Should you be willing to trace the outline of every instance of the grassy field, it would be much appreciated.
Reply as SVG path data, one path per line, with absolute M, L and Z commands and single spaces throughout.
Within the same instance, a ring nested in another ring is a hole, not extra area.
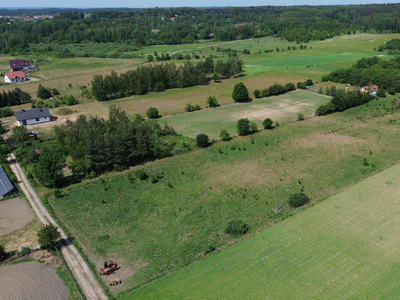
M 268 117 L 281 124 L 287 123 L 296 120 L 298 113 L 303 113 L 305 117 L 314 115 L 315 109 L 319 106 L 328 102 L 331 98 L 318 94 L 299 90 L 282 95 L 259 99 L 255 99 L 251 102 L 243 103 L 234 103 L 220 107 L 204 109 L 203 110 L 190 113 L 185 113 L 166 117 L 159 120 L 162 125 L 165 121 L 174 128 L 179 133 L 195 138 L 198 133 L 205 133 L 212 138 L 218 138 L 221 130 L 226 129 L 232 135 L 236 135 L 236 124 L 238 119 L 243 118 L 249 118 L 250 121 L 257 123 L 259 129 L 263 128 L 262 121 Z
M 253 236 L 213 256 L 196 263 L 189 267 L 155 281 L 121 297 L 125 299 L 203 299 L 207 298 L 220 299 L 397 299 L 400 294 L 398 283 L 400 271 L 398 246 L 400 242 L 400 208 L 398 204 L 400 180 L 400 165 L 398 164 L 353 186 L 315 206 Z
M 392 99 L 388 98 L 338 114 L 291 123 L 250 137 L 237 138 L 230 142 L 215 144 L 209 148 L 149 163 L 142 167 L 149 175 L 160 175 L 157 183 L 136 179 L 132 184 L 129 180 L 128 171 L 72 186 L 65 190 L 66 196 L 60 199 L 48 199 L 56 215 L 66 225 L 95 265 L 100 267 L 103 261 L 113 259 L 123 268 L 117 273 L 125 283 L 112 291 L 116 293 L 138 286 L 148 281 L 184 267 L 208 255 L 211 249 L 222 249 L 236 240 L 225 234 L 224 229 L 230 220 L 240 218 L 250 225 L 252 231 L 257 231 L 280 219 L 285 218 L 296 212 L 287 205 L 288 194 L 303 190 L 312 198 L 314 204 L 354 183 L 396 163 L 400 158 L 398 148 L 400 137 L 397 133 L 400 120 L 400 111 L 391 112 L 388 108 Z M 275 214 L 274 185 L 278 186 L 280 212 Z

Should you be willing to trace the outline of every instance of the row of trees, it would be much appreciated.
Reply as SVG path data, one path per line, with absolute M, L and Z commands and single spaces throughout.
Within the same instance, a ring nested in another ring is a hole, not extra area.
M 32 99 L 29 93 L 23 91 L 19 88 L 15 88 L 14 90 L 10 90 L 7 92 L 3 91 L 0 95 L 0 108 L 6 107 L 9 106 L 18 105 L 32 102 Z
M 231 56 L 225 61 L 219 59 L 215 65 L 211 56 L 204 61 L 200 62 L 195 65 L 188 61 L 181 65 L 177 65 L 174 63 L 167 63 L 151 66 L 141 66 L 134 70 L 130 70 L 119 75 L 113 71 L 108 75 L 104 77 L 101 75 L 95 75 L 92 82 L 92 87 L 91 91 L 95 99 L 102 101 L 110 99 L 119 98 L 132 95 L 142 95 L 152 91 L 159 92 L 172 88 L 178 87 L 183 88 L 205 83 L 210 79 L 209 76 L 215 72 L 219 73 L 224 76 L 235 76 L 240 74 L 243 70 L 243 62 L 235 56 Z
M 136 46 L 160 44 L 176 44 L 192 42 L 205 39 L 228 40 L 242 39 L 274 35 L 296 42 L 307 42 L 311 40 L 320 40 L 343 34 L 349 34 L 358 31 L 376 30 L 378 32 L 400 32 L 400 23 L 397 13 L 400 8 L 400 4 L 386 4 L 388 5 L 339 6 L 255 7 L 197 8 L 168 8 L 101 10 L 86 9 L 73 12 L 59 9 L 60 14 L 52 20 L 37 20 L 33 22 L 25 22 L 19 19 L 9 25 L 7 17 L 0 19 L 0 50 L 4 53 L 20 49 L 28 49 L 30 44 L 45 43 L 56 43 L 60 44 L 93 42 L 97 43 L 118 42 L 123 43 L 128 42 Z M 26 14 L 27 11 L 2 10 L 4 15 Z M 35 10 L 30 10 L 32 15 L 42 13 Z M 173 22 L 168 18 L 178 15 Z M 246 25 L 235 26 L 234 23 L 241 23 Z M 90 13 L 86 17 L 83 13 Z
M 282 94 L 286 93 L 290 91 L 296 90 L 296 88 L 294 84 L 292 83 L 288 83 L 283 86 L 279 84 L 275 84 L 266 89 L 258 90 L 259 89 L 254 90 L 253 94 L 255 97 L 256 98 L 267 97 Z

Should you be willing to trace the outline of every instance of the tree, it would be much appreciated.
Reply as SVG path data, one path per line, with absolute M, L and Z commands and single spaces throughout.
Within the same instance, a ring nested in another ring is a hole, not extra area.
M 260 98 L 261 97 L 261 93 L 260 90 L 256 89 L 257 90 L 254 90 L 253 94 L 255 98 Z
M 209 96 L 207 99 L 206 104 L 210 105 L 208 106 L 211 107 L 217 107 L 219 106 L 218 101 L 217 101 L 215 96 Z
M 285 93 L 291 91 L 296 90 L 296 88 L 294 84 L 292 83 L 288 83 L 286 84 L 285 84 L 283 88 Z
M 313 85 L 313 81 L 311 79 L 307 79 L 305 83 L 306 86 L 312 86 Z
M 250 132 L 255 133 L 253 132 L 257 132 L 258 128 L 257 124 L 254 122 L 250 122 L 249 126 L 250 128 Z
M 146 58 L 147 62 L 152 62 L 154 59 L 153 55 L 149 54 Z
M 250 121 L 246 118 L 242 118 L 238 120 L 237 125 L 237 132 L 238 132 L 240 136 L 244 136 L 249 134 L 250 132 Z
M 378 89 L 377 93 L 375 94 L 379 97 L 383 97 L 382 98 L 386 97 L 386 94 L 384 89 Z
M 33 171 L 36 179 L 45 186 L 50 187 L 55 187 L 59 186 L 62 182 L 64 177 L 63 170 L 65 166 L 66 159 L 64 154 L 61 150 L 57 149 L 51 149 L 44 148 Z
M 262 122 L 264 123 L 262 123 L 265 129 L 271 129 L 273 128 L 272 123 L 273 125 L 273 120 L 271 118 L 267 118 Z
M 298 121 L 303 121 L 304 119 L 304 114 L 300 113 L 298 113 L 297 117 Z
M 241 82 L 237 84 L 234 87 L 232 94 L 232 98 L 237 102 L 245 101 L 249 99 L 249 95 L 248 90 L 245 85 Z
M 47 99 L 49 99 L 52 95 L 51 96 L 51 91 L 48 89 L 44 87 L 40 84 L 39 85 L 37 93 L 37 97 L 44 100 Z
M 207 147 L 209 144 L 209 138 L 206 134 L 200 133 L 202 134 L 198 134 L 196 138 L 196 143 L 198 147 L 203 148 Z
M 14 142 L 15 143 L 17 144 L 24 141 L 28 140 L 29 136 L 28 138 L 26 127 L 24 126 L 16 126 L 12 129 L 12 133 L 11 137 Z
M 230 235 L 237 236 L 242 235 L 248 232 L 249 228 L 249 227 L 243 220 L 237 219 L 239 220 L 234 220 L 230 221 L 225 229 L 225 233 Z
M 165 90 L 165 87 L 163 83 L 161 82 L 157 82 L 154 86 L 154 92 L 161 92 Z
M 39 239 L 39 243 L 42 249 L 50 250 L 54 250 L 56 249 L 58 240 L 61 236 L 56 226 L 52 224 L 49 224 L 44 226 L 39 230 L 37 234 Z
M 217 73 L 213 73 L 212 77 L 212 81 L 213 79 L 215 83 L 216 82 L 219 80 L 219 75 Z
M 8 255 L 8 254 L 5 249 L 4 245 L 0 244 L 0 262 L 1 262 L 6 259 L 6 258 Z
M 147 116 L 147 117 L 151 119 L 155 119 L 159 117 L 159 112 L 157 108 L 151 107 L 147 110 L 146 114 Z
M 228 141 L 230 140 L 230 136 L 229 132 L 225 129 L 223 129 L 222 131 L 221 129 L 220 135 L 220 139 L 223 141 Z
M 289 202 L 290 206 L 295 207 L 299 207 L 304 205 L 310 201 L 310 199 L 306 194 L 302 193 L 297 193 L 295 194 L 291 194 L 289 197 Z

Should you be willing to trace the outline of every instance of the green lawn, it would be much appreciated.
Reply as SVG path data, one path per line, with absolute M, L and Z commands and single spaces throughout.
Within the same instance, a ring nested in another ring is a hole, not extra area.
M 400 165 L 398 164 L 367 179 L 306 210 L 231 247 L 179 271 L 152 282 L 120 298 L 127 299 L 203 299 L 208 298 L 223 299 L 398 299 L 400 295 L 398 280 L 400 276 L 400 255 L 398 248 L 400 241 L 400 208 L 399 204 L 400 192 Z
M 222 249 L 236 240 L 225 234 L 224 229 L 230 220 L 240 218 L 249 224 L 252 231 L 256 231 L 297 211 L 286 205 L 289 194 L 303 189 L 316 203 L 352 184 L 395 163 L 400 159 L 398 127 L 400 123 L 400 111 L 390 112 L 387 108 L 393 99 L 387 98 L 338 114 L 308 119 L 302 122 L 295 122 L 248 137 L 239 137 L 230 142 L 219 143 L 207 148 L 149 163 L 136 168 L 144 168 L 147 174 L 160 177 L 157 183 L 137 179 L 131 184 L 127 173 L 106 175 L 102 178 L 71 186 L 65 190 L 66 196 L 59 199 L 50 198 L 49 202 L 58 218 L 70 229 L 71 235 L 77 239 L 92 262 L 99 267 L 104 260 L 114 259 L 122 268 L 117 274 L 125 283 L 112 291 L 116 293 L 138 286 L 150 280 L 183 268 L 208 255 L 211 248 Z M 274 214 L 275 201 L 274 185 L 278 186 L 280 213 Z
M 234 103 L 215 108 L 209 108 L 194 112 L 168 116 L 159 120 L 162 125 L 165 121 L 181 134 L 193 137 L 200 133 L 206 133 L 210 138 L 218 138 L 222 129 L 227 129 L 231 135 L 236 134 L 236 124 L 238 119 L 243 118 L 249 118 L 250 121 L 256 122 L 259 128 L 262 129 L 262 121 L 266 118 L 271 118 L 281 124 L 290 122 L 297 119 L 297 114 L 302 113 L 306 116 L 311 116 L 315 114 L 315 109 L 319 106 L 328 102 L 331 98 L 314 93 L 299 90 L 278 96 L 259 99 L 255 99 L 251 102 L 243 103 Z

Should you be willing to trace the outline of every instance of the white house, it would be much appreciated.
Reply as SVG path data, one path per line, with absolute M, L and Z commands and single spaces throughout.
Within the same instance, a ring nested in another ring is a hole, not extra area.
M 13 72 L 6 72 L 4 77 L 4 81 L 7 83 L 11 83 L 28 81 L 29 79 L 24 73 L 23 71 L 17 71 Z
M 11 71 L 28 71 L 32 70 L 31 63 L 29 60 L 19 59 L 15 59 L 17 60 L 10 60 L 10 65 Z
M 51 121 L 51 116 L 49 111 L 48 108 L 35 108 L 37 109 L 26 110 L 22 110 L 17 112 L 13 112 L 17 120 L 17 122 L 19 126 L 28 125 L 32 125 Z

